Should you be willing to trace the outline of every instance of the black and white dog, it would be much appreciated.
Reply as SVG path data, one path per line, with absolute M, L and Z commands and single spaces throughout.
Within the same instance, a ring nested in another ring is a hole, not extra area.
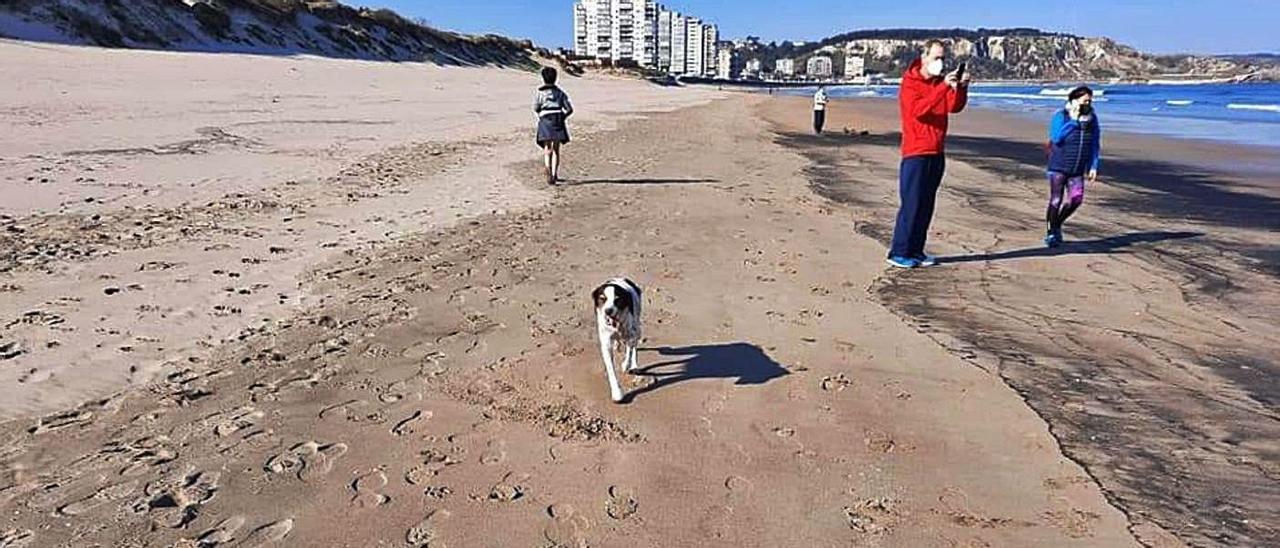
M 622 277 L 609 280 L 595 289 L 592 294 L 595 309 L 600 347 L 610 386 L 611 396 L 614 402 L 622 402 L 623 396 L 615 370 L 613 355 L 615 349 L 621 350 L 624 355 L 623 369 L 628 373 L 636 369 L 637 349 L 642 337 L 641 313 L 642 305 L 642 290 L 634 281 Z

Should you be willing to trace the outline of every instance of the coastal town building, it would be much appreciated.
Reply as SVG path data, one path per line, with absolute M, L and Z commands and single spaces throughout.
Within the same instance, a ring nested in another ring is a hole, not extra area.
M 832 59 L 827 56 L 812 56 L 807 63 L 807 75 L 812 79 L 831 78 L 833 75 L 833 66 Z
M 865 58 L 859 55 L 848 54 L 845 59 L 844 77 L 849 80 L 861 78 L 865 76 Z
M 574 30 L 573 48 L 575 56 L 596 58 L 618 65 L 630 64 L 671 74 L 712 77 L 718 73 L 719 61 L 718 49 L 719 31 L 717 26 L 667 8 L 653 0 L 578 0 L 573 4 Z
M 747 61 L 744 70 L 744 74 L 755 76 L 759 76 L 762 72 L 762 67 L 763 65 L 761 60 L 757 58 L 754 58 Z
M 706 61 L 704 67 L 703 74 L 710 75 L 717 75 L 719 71 L 719 52 L 718 48 L 719 40 L 719 30 L 717 26 L 712 24 L 708 24 L 703 26 L 703 50 Z
M 672 17 L 671 33 L 672 37 L 671 48 L 671 58 L 670 67 L 668 71 L 669 74 L 684 74 L 687 69 L 687 58 L 688 18 L 677 12 Z
M 787 77 L 793 77 L 795 74 L 795 63 L 793 59 L 787 58 L 783 58 L 781 59 L 777 59 L 775 63 L 775 73 L 780 76 Z
M 734 80 L 738 79 L 742 76 L 745 66 L 744 58 L 739 52 L 732 42 L 722 42 L 718 44 L 717 75 L 717 79 Z
M 706 65 L 705 30 L 701 20 L 697 18 L 690 18 L 687 22 L 688 28 L 686 42 L 686 54 L 687 64 L 685 74 L 690 75 L 704 75 Z
M 657 69 L 662 72 L 671 72 L 672 56 L 672 25 L 673 17 L 679 17 L 679 13 L 669 11 L 659 6 L 658 11 L 656 29 L 656 57 Z
M 583 57 L 593 57 L 599 59 L 612 59 L 611 47 L 612 43 L 612 19 L 611 2 L 607 0 L 581 0 L 574 5 L 575 27 L 575 38 L 574 43 L 575 55 Z

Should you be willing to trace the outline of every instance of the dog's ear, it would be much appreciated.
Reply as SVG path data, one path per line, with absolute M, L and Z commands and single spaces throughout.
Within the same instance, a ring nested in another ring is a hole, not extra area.
M 636 283 L 628 278 L 623 278 L 623 280 L 632 286 L 635 291 L 637 296 L 642 296 L 642 290 L 640 286 Z
M 601 303 L 605 286 L 601 285 L 594 289 L 591 294 L 592 308 L 594 309 L 598 307 Z

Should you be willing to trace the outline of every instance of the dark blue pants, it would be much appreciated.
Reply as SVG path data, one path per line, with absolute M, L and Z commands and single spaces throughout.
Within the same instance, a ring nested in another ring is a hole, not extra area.
M 890 252 L 890 256 L 920 258 L 924 256 L 924 248 L 935 207 L 937 193 L 945 171 L 945 157 L 941 155 L 905 157 L 900 164 L 900 196 L 901 204 L 897 216 Z

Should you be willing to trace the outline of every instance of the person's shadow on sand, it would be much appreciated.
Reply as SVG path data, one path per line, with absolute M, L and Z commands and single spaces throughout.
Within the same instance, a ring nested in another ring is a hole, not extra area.
M 733 343 L 679 347 L 663 347 L 642 349 L 646 352 L 655 351 L 662 356 L 675 356 L 679 358 L 645 366 L 635 371 L 636 375 L 655 377 L 654 382 L 631 392 L 626 398 L 628 402 L 641 395 L 677 383 L 697 379 L 736 378 L 736 385 L 760 385 L 789 374 L 787 370 L 771 358 L 758 346 L 742 342 Z
M 1112 254 L 1134 245 L 1139 244 L 1196 238 L 1204 235 L 1204 233 L 1155 231 L 1156 232 L 1139 232 L 1103 238 L 1088 240 L 1068 241 L 1059 247 L 1051 248 L 1041 246 L 1001 252 L 937 257 L 938 264 L 948 264 L 974 262 L 981 262 L 1068 255 Z

